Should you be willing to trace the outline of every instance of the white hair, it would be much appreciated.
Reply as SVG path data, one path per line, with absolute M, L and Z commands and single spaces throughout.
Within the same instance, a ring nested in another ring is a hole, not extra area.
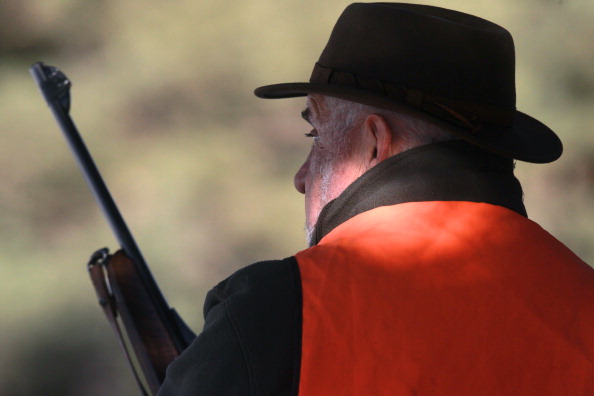
M 377 114 L 384 117 L 389 124 L 391 124 L 397 118 L 404 127 L 398 128 L 397 132 L 402 144 L 400 148 L 403 151 L 419 146 L 432 143 L 455 139 L 452 135 L 445 131 L 437 125 L 417 117 L 401 112 L 391 111 L 368 105 L 353 102 L 346 100 L 328 96 L 324 96 L 324 101 L 328 116 L 324 121 L 323 129 L 328 132 L 333 143 L 341 149 L 339 152 L 344 152 L 349 146 L 349 134 L 344 133 L 355 126 L 356 123 L 361 121 L 371 114 Z

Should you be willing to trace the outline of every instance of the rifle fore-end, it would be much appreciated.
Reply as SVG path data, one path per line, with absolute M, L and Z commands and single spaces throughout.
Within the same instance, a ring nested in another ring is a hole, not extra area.
M 161 318 L 140 277 L 132 260 L 121 250 L 112 255 L 107 255 L 106 250 L 97 252 L 104 255 L 104 259 L 89 266 L 89 272 L 101 306 L 117 336 L 141 388 L 148 394 L 156 394 L 165 377 L 166 368 L 181 352 L 177 347 L 163 320 L 173 320 L 173 318 Z

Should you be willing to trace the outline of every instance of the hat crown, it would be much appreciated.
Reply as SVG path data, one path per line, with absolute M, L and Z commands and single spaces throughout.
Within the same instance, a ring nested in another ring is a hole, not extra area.
M 432 6 L 392 3 L 356 3 L 347 7 L 335 25 L 329 40 L 318 61 L 321 66 L 341 72 L 351 73 L 358 77 L 375 79 L 397 86 L 412 88 L 424 92 L 456 99 L 515 109 L 515 60 L 513 39 L 507 30 L 496 24 L 472 15 Z M 310 82 L 317 82 L 313 73 Z

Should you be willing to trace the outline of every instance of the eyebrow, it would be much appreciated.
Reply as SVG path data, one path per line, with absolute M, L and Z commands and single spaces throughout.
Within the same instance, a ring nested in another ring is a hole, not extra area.
M 311 124 L 311 109 L 308 107 L 302 111 L 301 114 L 302 118 L 306 121 Z

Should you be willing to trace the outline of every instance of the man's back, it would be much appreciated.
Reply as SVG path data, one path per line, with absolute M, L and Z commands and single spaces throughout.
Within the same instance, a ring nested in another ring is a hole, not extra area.
M 303 325 L 300 394 L 319 394 L 428 395 L 432 394 L 533 395 L 594 394 L 594 271 L 538 225 L 510 210 L 494 205 L 466 202 L 413 202 L 374 209 L 357 216 L 337 228 L 316 247 L 297 254 L 303 289 Z

